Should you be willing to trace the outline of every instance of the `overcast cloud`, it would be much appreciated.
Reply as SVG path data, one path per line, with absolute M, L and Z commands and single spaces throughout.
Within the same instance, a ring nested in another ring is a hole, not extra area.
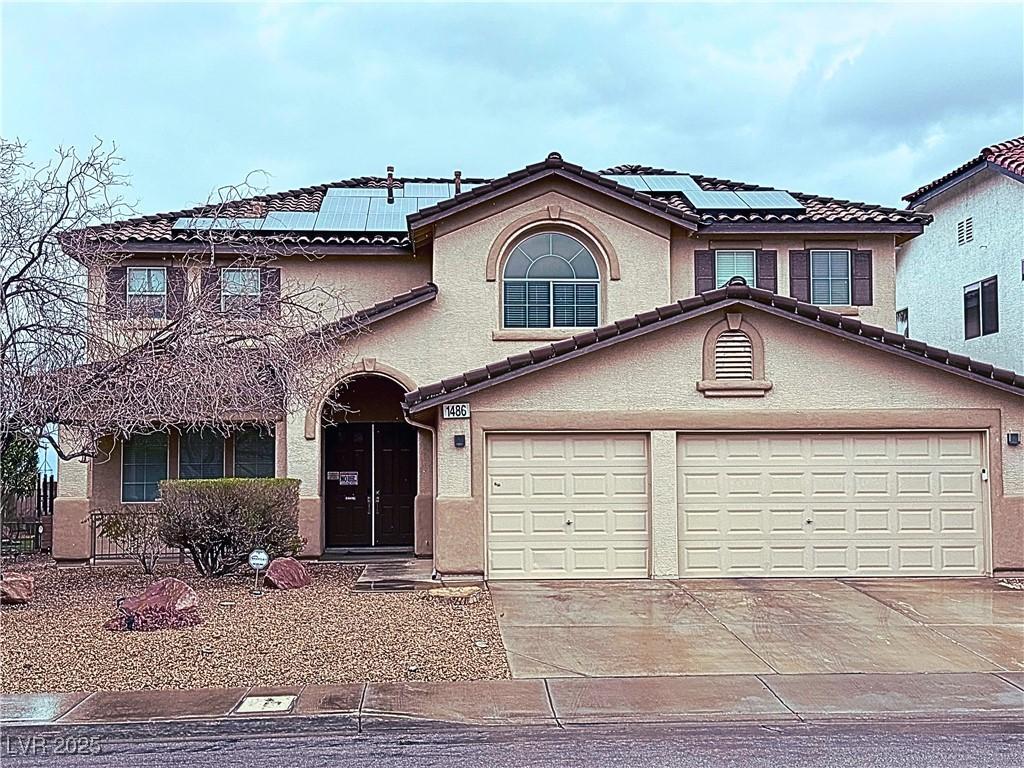
M 143 212 L 177 209 L 204 200 L 211 189 L 259 168 L 271 173 L 270 187 L 284 189 L 365 174 L 381 174 L 390 162 L 402 175 L 501 174 L 541 159 L 552 149 L 591 169 L 634 162 L 885 204 L 970 158 L 982 147 L 1024 132 L 1024 10 L 1020 4 L 719 5 L 298 5 L 294 4 L 2 5 L 2 134 L 28 140 L 36 157 L 58 144 L 85 144 L 95 135 L 118 142 Z

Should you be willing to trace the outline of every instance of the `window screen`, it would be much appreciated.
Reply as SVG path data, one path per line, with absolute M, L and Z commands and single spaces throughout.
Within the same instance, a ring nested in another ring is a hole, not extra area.
M 206 430 L 198 432 L 186 432 L 181 435 L 179 446 L 179 474 L 182 479 L 208 479 L 224 477 L 224 438 L 220 435 Z
M 998 283 L 996 277 L 992 277 L 977 283 L 964 287 L 964 326 L 966 339 L 997 333 L 999 329 L 998 298 Z
M 260 270 L 256 268 L 226 268 L 221 270 L 221 298 L 222 310 L 229 313 L 252 312 L 259 307 L 261 292 Z
M 249 428 L 236 433 L 234 439 L 234 475 L 238 477 L 275 477 L 275 463 L 276 452 L 274 431 L 260 428 Z
M 810 254 L 811 284 L 811 303 L 822 305 L 850 305 L 850 252 L 846 250 L 812 250 Z
M 723 251 L 716 251 L 716 276 L 719 287 L 726 285 L 732 278 L 738 276 L 743 278 L 749 286 L 755 286 L 755 252 L 751 250 L 731 250 Z
M 122 443 L 122 485 L 121 496 L 123 502 L 142 502 L 153 501 L 159 496 L 159 482 L 167 478 L 167 433 L 156 433 L 148 435 L 134 435 Z

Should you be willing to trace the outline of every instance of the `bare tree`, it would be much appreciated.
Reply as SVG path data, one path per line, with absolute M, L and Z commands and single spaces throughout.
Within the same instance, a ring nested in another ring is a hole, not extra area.
M 345 345 L 339 339 L 360 330 L 337 287 L 309 281 L 282 281 L 277 266 L 287 261 L 316 258 L 292 238 L 260 231 L 253 224 L 267 213 L 268 202 L 251 183 L 218 189 L 176 240 L 183 248 L 147 263 L 165 265 L 163 292 L 126 291 L 127 267 L 135 243 L 118 224 L 136 213 L 123 197 L 128 185 L 115 150 L 99 142 L 83 157 L 71 149 L 58 149 L 52 162 L 38 168 L 27 162 L 23 143 L 0 141 L 0 446 L 25 433 L 50 441 L 62 459 L 95 455 L 104 436 L 145 433 L 168 428 L 229 430 L 243 424 L 270 425 L 290 410 L 306 407 L 322 386 L 323 377 L 344 364 Z M 157 279 L 134 269 L 131 280 Z M 48 425 L 60 425 L 59 436 Z

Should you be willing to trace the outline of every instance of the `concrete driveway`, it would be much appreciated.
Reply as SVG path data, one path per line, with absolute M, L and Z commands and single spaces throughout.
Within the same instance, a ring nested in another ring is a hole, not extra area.
M 999 587 L 994 579 L 748 580 L 718 580 L 549 582 L 493 582 L 489 585 L 513 676 L 519 678 L 591 676 L 646 676 L 702 674 L 984 672 L 1024 671 L 1024 591 Z

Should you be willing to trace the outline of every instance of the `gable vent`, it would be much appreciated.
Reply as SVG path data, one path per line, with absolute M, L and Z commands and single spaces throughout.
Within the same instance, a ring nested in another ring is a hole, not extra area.
M 743 331 L 735 330 L 724 331 L 718 338 L 715 347 L 715 379 L 746 380 L 753 380 L 753 352 L 751 340 Z
M 973 241 L 973 217 L 967 217 L 967 218 L 957 223 L 957 237 L 958 245 L 964 245 L 969 242 Z

